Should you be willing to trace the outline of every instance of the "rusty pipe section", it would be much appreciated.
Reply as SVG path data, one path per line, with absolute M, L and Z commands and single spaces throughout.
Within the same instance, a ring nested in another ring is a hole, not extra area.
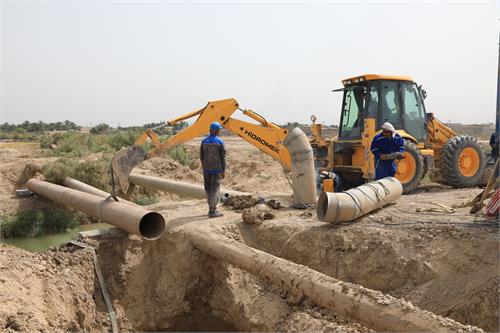
M 201 199 L 205 199 L 206 195 L 204 187 L 200 185 L 162 178 L 143 175 L 132 173 L 129 177 L 129 181 L 130 183 L 148 188 L 151 188 L 163 191 L 177 194 L 183 196 Z M 249 195 L 250 193 L 221 189 L 220 192 L 221 196 L 232 196 Z
M 132 234 L 138 235 L 148 240 L 155 240 L 159 238 L 165 230 L 165 220 L 161 214 L 147 210 L 141 207 L 105 199 L 98 196 L 62 186 L 35 179 L 30 179 L 27 183 L 27 187 L 33 192 L 39 195 L 59 203 L 70 207 L 111 224 Z
M 105 198 L 109 198 L 110 194 L 104 191 L 77 180 L 70 177 L 66 177 L 63 182 L 63 185 L 70 188 L 83 192 L 95 195 L 101 197 Z M 139 205 L 119 197 L 118 198 L 118 202 L 132 205 L 137 206 Z

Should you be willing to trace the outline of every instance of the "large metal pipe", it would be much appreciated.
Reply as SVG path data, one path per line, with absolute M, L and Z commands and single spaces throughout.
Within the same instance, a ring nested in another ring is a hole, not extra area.
M 351 318 L 368 327 L 377 330 L 387 332 L 483 332 L 477 328 L 460 324 L 451 319 L 438 316 L 428 311 L 422 310 L 403 300 L 355 284 L 344 282 L 309 268 L 252 248 L 239 241 L 233 240 L 214 232 L 208 232 L 195 226 L 186 226 L 185 233 L 195 247 L 207 254 L 265 279 L 297 296 L 305 296 L 315 303 L 319 305 Z
M 184 182 L 161 178 L 137 174 L 132 173 L 129 177 L 129 181 L 130 183 L 148 188 L 151 188 L 163 191 L 177 194 L 183 196 L 202 199 L 206 198 L 205 190 L 203 186 Z M 249 195 L 250 193 L 221 189 L 220 194 L 223 196 L 230 196 Z
M 62 186 L 35 179 L 30 179 L 27 183 L 27 187 L 33 192 L 39 195 L 77 210 L 116 226 L 128 232 L 142 237 L 148 240 L 154 240 L 159 238 L 165 230 L 165 220 L 161 214 L 147 210 L 141 207 L 105 199 L 101 197 Z
M 292 164 L 291 169 L 291 179 L 293 194 L 293 203 L 300 205 L 310 205 L 315 204 L 317 199 L 316 188 L 316 176 L 315 172 L 313 150 L 307 137 L 303 131 L 299 128 L 294 128 L 286 137 L 283 142 L 283 145 L 288 149 L 291 159 Z
M 401 183 L 395 177 L 388 177 L 380 180 L 371 182 L 349 190 L 344 192 L 337 193 L 323 192 L 319 198 L 317 208 L 317 216 L 320 221 L 333 223 L 337 223 L 351 221 L 380 207 L 397 200 L 401 197 L 403 189 Z
M 109 198 L 110 194 L 104 191 L 77 180 L 70 177 L 66 177 L 63 182 L 63 185 L 70 188 L 83 192 L 95 195 L 101 197 L 105 198 Z M 137 206 L 139 205 L 119 197 L 118 198 L 119 202 Z

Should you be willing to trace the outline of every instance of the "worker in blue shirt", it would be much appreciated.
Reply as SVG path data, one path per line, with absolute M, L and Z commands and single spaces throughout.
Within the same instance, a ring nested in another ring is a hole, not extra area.
M 221 124 L 217 122 L 213 122 L 210 126 L 210 134 L 202 140 L 200 150 L 200 158 L 203 170 L 204 184 L 209 210 L 208 216 L 211 218 L 223 216 L 224 215 L 216 210 L 217 206 L 221 179 L 225 178 L 225 157 L 226 153 L 223 140 L 218 136 L 222 128 Z
M 396 170 L 396 165 L 395 161 L 404 158 L 403 154 L 404 148 L 404 142 L 400 135 L 396 133 L 395 129 L 391 123 L 387 122 L 382 125 L 382 132 L 376 135 L 373 139 L 371 145 L 371 151 L 374 155 L 375 159 L 375 179 L 378 180 L 387 177 L 394 177 Z

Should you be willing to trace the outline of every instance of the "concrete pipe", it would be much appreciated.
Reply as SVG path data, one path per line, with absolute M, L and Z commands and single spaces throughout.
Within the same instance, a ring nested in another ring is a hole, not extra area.
M 110 194 L 104 191 L 77 180 L 69 177 L 66 177 L 63 182 L 63 185 L 70 188 L 83 192 L 106 198 L 110 197 Z M 118 197 L 118 202 L 123 203 L 138 206 L 134 203 L 126 200 L 122 198 Z
M 205 199 L 206 197 L 204 186 L 184 182 L 137 174 L 130 174 L 129 179 L 130 183 L 148 188 L 150 188 L 177 194 L 183 196 L 201 199 Z M 250 193 L 221 189 L 219 194 L 226 197 L 231 196 L 250 195 Z
M 195 226 L 186 226 L 184 230 L 194 247 L 209 255 L 263 278 L 297 296 L 305 296 L 316 304 L 332 310 L 337 313 L 349 317 L 370 328 L 385 332 L 483 332 L 477 328 L 463 325 L 448 318 L 444 318 L 427 311 L 419 309 L 409 302 L 355 284 L 344 282 L 309 268 L 252 248 L 239 241 L 228 238 L 215 232 L 208 232 Z
M 43 181 L 34 179 L 30 179 L 27 183 L 27 186 L 32 192 L 61 204 L 66 205 L 70 207 L 111 224 L 132 234 L 138 235 L 148 240 L 154 240 L 159 238 L 165 230 L 165 220 L 161 214 L 147 210 L 141 207 L 105 199 L 101 197 Z
M 286 137 L 283 142 L 283 145 L 288 149 L 291 159 L 292 164 L 291 169 L 291 178 L 293 194 L 293 200 L 294 204 L 303 204 L 308 205 L 315 204 L 317 199 L 316 188 L 316 176 L 315 172 L 313 150 L 305 133 L 298 128 L 294 128 Z
M 317 208 L 317 216 L 320 221 L 333 223 L 337 223 L 351 221 L 380 207 L 397 200 L 401 197 L 403 189 L 401 183 L 395 177 L 387 177 L 380 180 L 371 182 L 349 190 L 344 192 L 338 193 L 323 192 L 319 198 Z

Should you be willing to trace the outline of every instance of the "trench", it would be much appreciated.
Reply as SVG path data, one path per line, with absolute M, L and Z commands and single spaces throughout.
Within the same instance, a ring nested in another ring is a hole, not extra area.
M 181 230 L 171 231 L 158 241 L 144 242 L 133 236 L 123 237 L 118 240 L 101 240 L 96 243 L 97 252 L 104 268 L 107 284 L 123 330 L 148 331 L 320 331 L 342 330 L 365 331 L 369 329 L 348 318 L 310 303 L 305 299 L 295 297 L 283 289 L 244 271 L 207 255 L 193 247 Z M 412 301 L 415 305 L 443 316 L 447 316 L 464 324 L 474 325 L 489 331 L 498 331 L 498 302 L 491 293 L 498 284 L 496 253 L 496 242 L 487 235 L 483 238 L 455 238 L 446 231 L 425 237 L 426 231 L 421 234 L 389 233 L 375 229 L 358 228 L 342 229 L 330 228 L 322 224 L 305 229 L 299 224 L 292 226 L 288 220 L 276 220 L 257 227 L 239 223 L 224 232 L 248 245 L 293 262 L 306 265 L 327 275 Z M 431 245 L 439 250 L 429 256 Z

